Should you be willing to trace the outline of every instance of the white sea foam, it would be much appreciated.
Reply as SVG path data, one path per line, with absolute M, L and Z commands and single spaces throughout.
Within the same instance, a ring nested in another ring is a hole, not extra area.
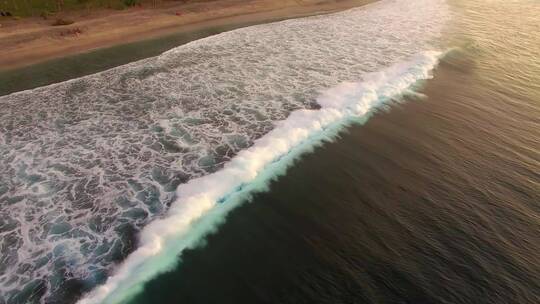
M 212 205 L 238 185 L 229 180 L 213 186 L 212 179 L 227 175 L 236 166 L 246 166 L 234 182 L 246 183 L 275 160 L 276 155 L 290 155 L 289 149 L 320 132 L 326 119 L 342 120 L 348 106 L 352 112 L 358 105 L 348 97 L 367 90 L 355 81 L 432 48 L 432 41 L 438 37 L 448 15 L 448 10 L 443 0 L 384 0 L 367 6 L 335 14 L 291 20 L 240 29 L 192 42 L 158 56 L 85 77 L 45 87 L 0 97 L 0 266 L 0 302 L 13 303 L 16 296 L 44 291 L 40 303 L 56 302 L 68 279 L 90 287 L 104 281 L 104 277 L 134 244 L 133 236 L 145 226 L 173 236 L 183 232 L 173 227 L 164 228 L 158 224 L 146 225 L 157 218 L 182 218 L 187 228 L 194 214 L 219 213 Z M 253 149 L 284 128 L 292 128 L 295 142 L 275 141 L 271 149 L 257 150 L 260 155 L 255 158 Z M 198 239 L 192 226 L 182 240 L 162 248 L 174 256 L 186 245 Z M 203 194 L 194 190 L 205 191 L 206 200 L 194 204 L 178 203 L 169 208 L 174 201 Z M 211 188 L 192 189 L 190 185 L 205 175 Z M 140 234 L 140 244 L 153 244 L 150 231 Z M 128 281 L 114 279 L 120 290 Z M 137 260 L 140 250 L 129 259 Z M 252 181 L 241 188 L 254 187 Z M 379 86 L 377 94 L 386 95 Z M 382 83 L 372 79 L 364 83 Z
M 240 152 L 221 171 L 191 180 L 185 184 L 179 186 L 177 192 L 179 199 L 173 203 L 166 218 L 157 220 L 151 223 L 142 231 L 140 246 L 105 283 L 78 303 L 84 304 L 99 303 L 120 303 L 141 289 L 141 284 L 161 272 L 165 271 L 174 266 L 182 250 L 191 246 L 199 239 L 189 235 L 191 225 L 219 204 L 239 204 L 232 196 L 247 189 L 241 189 L 263 175 L 256 187 L 249 187 L 252 191 L 276 174 L 269 165 L 278 163 L 277 168 L 287 166 L 295 157 L 284 157 L 296 148 L 308 148 L 319 143 L 325 137 L 317 136 L 326 133 L 333 134 L 353 118 L 365 117 L 379 106 L 403 92 L 418 81 L 429 78 L 430 72 L 436 64 L 439 54 L 435 52 L 427 52 L 417 56 L 409 62 L 398 64 L 380 72 L 366 75 L 363 81 L 358 83 L 343 83 L 325 92 L 317 101 L 323 107 L 319 110 L 299 110 L 292 112 L 288 118 L 277 125 L 275 129 L 256 141 L 253 146 Z M 214 223 L 208 221 L 203 229 L 212 230 Z M 201 230 L 196 230 L 197 237 L 201 234 Z M 265 170 L 270 171 L 262 174 Z

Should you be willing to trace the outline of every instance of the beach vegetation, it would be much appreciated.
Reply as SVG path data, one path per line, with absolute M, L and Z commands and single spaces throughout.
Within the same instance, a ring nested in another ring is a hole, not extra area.
M 123 4 L 127 6 L 134 6 L 141 3 L 138 2 L 140 1 L 138 0 L 123 0 Z
M 150 7 L 155 7 L 158 2 L 161 2 L 165 0 L 156 0 L 0 0 L 0 12 L 2 12 L 4 16 L 19 16 L 23 17 L 34 16 L 39 17 L 44 15 L 43 12 L 47 12 L 45 15 L 69 11 L 84 10 L 89 11 L 93 9 L 121 9 L 141 5 L 146 5 Z

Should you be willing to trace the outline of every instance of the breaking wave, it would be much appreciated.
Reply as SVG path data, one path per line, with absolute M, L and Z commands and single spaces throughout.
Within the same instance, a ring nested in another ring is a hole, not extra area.
M 229 201 L 273 176 L 273 167 L 286 166 L 290 158 L 336 132 L 353 117 L 364 117 L 378 105 L 425 77 L 436 61 L 436 54 L 423 52 L 432 48 L 449 14 L 443 0 L 383 1 L 336 14 L 298 19 L 240 29 L 189 43 L 158 56 L 85 77 L 49 86 L 0 97 L 0 273 L 0 302 L 15 303 L 38 298 L 41 303 L 65 301 L 64 289 L 74 285 L 85 291 L 105 282 L 81 302 L 95 303 L 95 299 L 113 299 L 126 296 L 124 288 L 135 286 L 171 265 L 180 251 L 196 241 L 219 217 L 219 211 L 235 205 Z M 106 281 L 114 266 L 125 259 L 111 277 Z
M 344 83 L 326 92 L 317 100 L 322 109 L 316 110 L 299 110 L 292 112 L 288 118 L 280 123 L 270 132 L 256 141 L 251 147 L 240 152 L 218 172 L 195 179 L 179 186 L 177 192 L 179 199 L 171 205 L 166 218 L 153 221 L 141 233 L 140 245 L 125 261 L 115 274 L 86 298 L 80 301 L 79 304 L 104 303 L 121 303 L 141 290 L 142 284 L 156 275 L 173 267 L 178 260 L 178 254 L 184 249 L 194 246 L 205 232 L 211 231 L 227 212 L 242 201 L 243 196 L 251 191 L 264 189 L 267 182 L 280 173 L 299 155 L 335 135 L 343 127 L 352 121 L 359 118 L 364 119 L 377 108 L 405 91 L 418 81 L 429 78 L 430 72 L 437 63 L 439 52 L 427 52 L 417 56 L 409 62 L 395 65 L 381 72 L 366 75 L 364 81 L 357 83 Z M 221 203 L 225 206 L 213 212 L 211 219 L 198 224 L 193 234 L 188 233 L 193 223 Z

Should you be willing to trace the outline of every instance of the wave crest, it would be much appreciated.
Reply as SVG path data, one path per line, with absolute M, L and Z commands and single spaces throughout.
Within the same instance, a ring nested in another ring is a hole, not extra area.
M 229 210 L 242 202 L 239 195 L 264 188 L 269 181 L 291 164 L 296 157 L 334 135 L 350 122 L 358 118 L 367 119 L 372 112 L 406 90 L 420 80 L 428 79 L 431 71 L 437 63 L 440 52 L 426 52 L 416 56 L 410 61 L 397 64 L 380 72 L 368 74 L 363 81 L 355 83 L 343 83 L 323 93 L 318 100 L 321 106 L 319 110 L 296 110 L 267 134 L 255 141 L 254 145 L 238 154 L 218 172 L 194 179 L 178 187 L 177 194 L 179 199 L 173 203 L 166 218 L 157 220 L 151 223 L 142 231 L 140 245 L 105 283 L 79 302 L 80 304 L 107 303 L 119 303 L 139 292 L 146 281 L 176 265 L 180 253 L 185 249 L 195 246 L 204 234 L 213 230 L 217 224 L 221 223 Z M 214 208 L 218 208 L 207 221 L 197 222 Z

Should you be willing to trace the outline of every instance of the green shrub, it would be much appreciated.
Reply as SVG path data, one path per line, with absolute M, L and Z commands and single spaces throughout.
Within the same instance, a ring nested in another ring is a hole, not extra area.
M 129 6 L 134 6 L 138 4 L 139 2 L 139 0 L 123 0 L 124 5 Z

